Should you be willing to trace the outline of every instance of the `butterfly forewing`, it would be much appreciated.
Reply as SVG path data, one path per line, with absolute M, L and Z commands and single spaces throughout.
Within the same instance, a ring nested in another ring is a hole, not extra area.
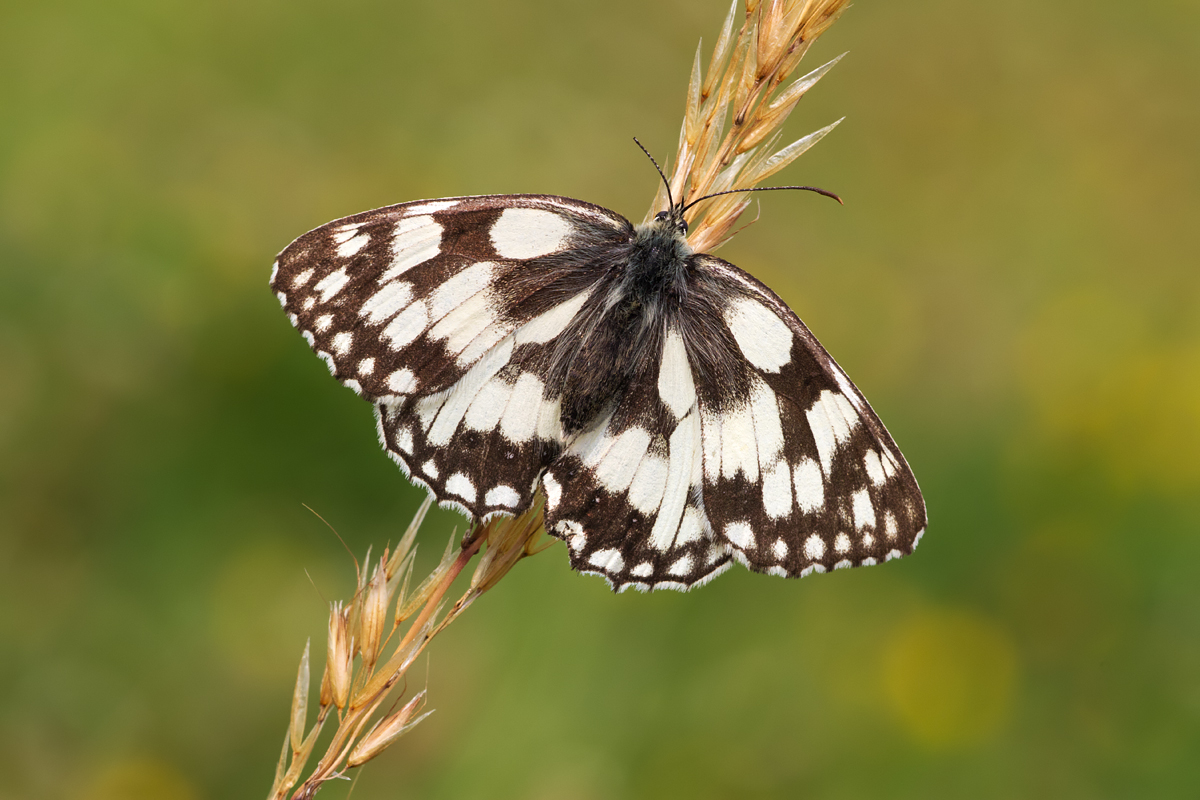
M 410 476 L 431 488 L 442 502 L 457 505 L 475 517 L 527 507 L 541 469 L 557 454 L 562 439 L 557 391 L 547 389 L 560 334 L 574 322 L 602 276 L 581 253 L 612 250 L 628 240 L 632 230 L 627 220 L 597 207 L 553 196 L 462 197 L 402 204 L 335 221 L 302 236 L 280 254 L 271 283 L 292 320 L 338 379 L 376 404 L 381 442 Z
M 701 398 L 706 508 L 713 528 L 732 546 L 734 557 L 757 570 L 788 576 L 839 567 L 871 564 L 910 553 L 926 526 L 924 501 L 904 458 L 863 396 L 793 312 L 766 287 L 731 264 L 703 255 L 696 267 L 707 274 L 724 305 L 721 314 L 745 377 L 732 383 L 738 391 L 715 391 Z

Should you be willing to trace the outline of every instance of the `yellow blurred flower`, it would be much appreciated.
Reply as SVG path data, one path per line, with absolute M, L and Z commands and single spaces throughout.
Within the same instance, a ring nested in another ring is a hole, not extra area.
M 976 614 L 959 610 L 927 610 L 910 617 L 894 630 L 885 647 L 882 663 L 884 688 L 889 705 L 905 729 L 918 741 L 936 749 L 966 746 L 986 739 L 1003 724 L 1011 708 L 1017 665 L 1015 647 L 1009 636 L 992 622 Z

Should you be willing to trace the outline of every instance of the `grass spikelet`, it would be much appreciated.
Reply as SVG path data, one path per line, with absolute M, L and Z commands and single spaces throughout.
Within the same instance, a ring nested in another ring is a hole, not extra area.
M 316 720 L 306 731 L 310 677 L 310 647 L 306 645 L 297 674 L 288 727 L 269 800 L 312 798 L 323 784 L 376 757 L 433 712 L 425 710 L 426 692 L 418 693 L 396 711 L 383 710 L 401 701 L 406 673 L 432 639 L 510 571 L 518 561 L 543 549 L 543 502 L 539 497 L 530 510 L 516 518 L 505 517 L 474 525 L 464 538 L 452 535 L 441 561 L 410 595 L 407 590 L 413 566 L 415 536 L 431 503 L 427 499 L 395 549 L 373 561 L 369 556 L 356 567 L 355 596 L 349 601 L 334 601 L 330 606 L 325 669 L 322 678 Z M 336 728 L 316 766 L 301 780 L 325 722 L 336 721 Z M 447 595 L 456 579 L 481 552 L 466 591 L 447 609 Z
M 679 144 L 669 179 L 672 195 L 685 204 L 716 192 L 748 190 L 779 171 L 831 130 L 835 123 L 777 150 L 778 132 L 801 98 L 841 57 L 789 83 L 789 78 L 812 43 L 833 23 L 846 7 L 849 0 L 747 0 L 739 31 L 733 32 L 739 6 L 734 0 L 706 70 L 700 71 L 699 50 L 689 83 Z M 737 220 L 751 202 L 743 195 L 728 195 L 703 201 L 684 213 L 690 229 L 688 242 L 697 252 L 711 252 L 732 237 Z M 661 186 L 645 219 L 646 223 L 667 207 L 667 190 Z

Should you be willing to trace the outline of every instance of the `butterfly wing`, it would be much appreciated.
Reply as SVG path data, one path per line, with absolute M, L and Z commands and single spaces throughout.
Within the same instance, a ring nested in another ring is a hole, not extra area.
M 563 445 L 557 392 L 546 387 L 550 370 L 561 359 L 559 337 L 576 321 L 606 275 L 598 255 L 619 249 L 633 234 L 628 220 L 600 207 L 556 196 L 503 195 L 410 202 L 337 220 L 301 236 L 278 256 L 270 283 L 293 322 L 338 380 L 375 404 L 381 443 L 411 478 L 429 487 L 441 503 L 456 506 L 476 518 L 522 509 L 530 504 L 537 478 Z
M 638 370 L 614 408 L 566 444 L 544 476 L 548 529 L 568 543 L 574 568 L 605 576 L 614 588 L 689 588 L 715 576 L 736 559 L 759 571 L 786 576 L 875 563 L 911 552 L 925 526 L 925 507 L 916 482 L 894 442 L 863 397 L 794 313 L 766 287 L 726 261 L 703 255 L 694 257 L 688 287 L 677 305 L 663 313 L 662 326 L 648 332 Z
M 618 592 L 629 587 L 686 589 L 711 579 L 730 566 L 731 548 L 714 534 L 706 518 L 702 493 L 701 421 L 696 392 L 685 364 L 682 341 L 676 325 L 650 331 L 644 350 L 654 355 L 640 359 L 637 370 L 615 406 L 566 443 L 562 454 L 551 464 L 544 477 L 547 530 L 568 542 L 572 566 L 581 572 L 603 575 Z
M 910 553 L 925 528 L 925 505 L 906 461 L 864 398 L 791 310 L 767 288 L 727 262 L 701 254 L 692 259 L 687 292 L 629 344 L 602 324 L 620 293 L 616 279 L 634 232 L 627 220 L 598 206 L 554 196 L 508 195 L 405 203 L 332 222 L 299 238 L 278 257 L 271 283 L 290 318 L 339 380 L 375 404 L 381 442 L 411 478 L 475 518 L 527 508 L 540 475 L 547 498 L 546 526 L 569 545 L 573 567 L 605 576 L 616 588 L 689 587 L 710 579 L 736 559 L 759 571 L 790 576 L 876 562 Z M 589 406 L 593 397 L 606 397 L 607 406 Z
M 914 477 L 898 447 L 859 390 L 794 313 L 768 288 L 730 263 L 707 255 L 695 259 L 721 321 L 705 343 L 728 372 L 720 390 L 701 395 L 703 490 L 710 525 L 731 548 L 734 558 L 759 571 L 791 576 L 842 567 L 872 564 L 911 553 L 927 525 L 925 504 Z

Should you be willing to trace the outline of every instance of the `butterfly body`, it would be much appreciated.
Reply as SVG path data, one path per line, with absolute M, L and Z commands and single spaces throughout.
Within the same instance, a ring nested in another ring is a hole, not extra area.
M 637 228 L 616 213 L 580 201 L 545 195 L 500 195 L 407 203 L 338 220 L 304 235 L 280 254 L 271 283 L 292 319 L 337 378 L 375 404 L 382 445 L 412 478 L 475 519 L 527 509 L 539 487 L 545 493 L 547 530 L 568 542 L 573 567 L 605 576 L 615 588 L 685 588 L 704 582 L 737 560 L 759 571 L 790 576 L 878 562 L 909 553 L 926 526 L 923 500 L 904 459 L 866 401 L 799 319 L 766 287 L 722 259 L 691 251 L 681 216 L 668 212 Z

